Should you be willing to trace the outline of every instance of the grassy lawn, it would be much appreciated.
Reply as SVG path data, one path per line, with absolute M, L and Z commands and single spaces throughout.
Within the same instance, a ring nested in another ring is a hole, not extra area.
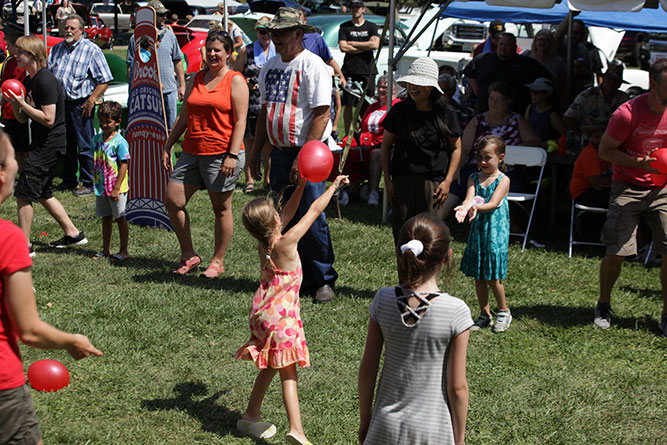
M 105 356 L 76 362 L 63 351 L 45 351 L 22 347 L 25 369 L 37 359 L 59 359 L 69 368 L 72 380 L 68 388 L 55 393 L 32 392 L 46 444 L 77 444 L 211 443 L 223 444 L 282 443 L 288 428 L 277 378 L 266 397 L 263 416 L 277 425 L 279 434 L 269 441 L 252 440 L 235 433 L 235 423 L 245 408 L 256 372 L 252 364 L 233 360 L 232 355 L 248 338 L 247 315 L 251 297 L 257 286 L 259 271 L 255 244 L 240 222 L 241 207 L 250 199 L 237 189 L 234 197 L 235 231 L 226 259 L 226 274 L 214 281 L 170 275 L 179 255 L 175 234 L 166 231 L 130 226 L 130 251 L 134 258 L 120 265 L 89 259 L 101 246 L 101 222 L 95 218 L 95 200 L 57 193 L 77 226 L 85 231 L 90 244 L 67 250 L 48 249 L 46 243 L 61 236 L 60 230 L 42 207 L 36 207 L 33 234 L 37 254 L 33 271 L 38 307 L 43 319 L 58 327 L 87 334 Z M 548 247 L 521 252 L 516 244 L 510 248 L 509 276 L 505 283 L 514 321 L 510 330 L 499 336 L 487 330 L 472 334 L 467 360 L 470 400 L 467 433 L 468 444 L 561 444 L 667 444 L 667 340 L 656 336 L 661 300 L 658 270 L 627 262 L 614 292 L 612 328 L 605 332 L 592 327 L 600 249 L 578 249 L 571 260 L 566 255 L 567 215 L 562 213 L 558 230 L 548 233 L 541 218 L 536 222 L 536 237 Z M 356 384 L 357 372 L 364 345 L 369 305 L 377 288 L 397 283 L 390 227 L 380 224 L 380 211 L 357 201 L 342 210 L 344 221 L 336 219 L 333 205 L 328 214 L 339 275 L 336 301 L 320 306 L 307 299 L 302 300 L 302 314 L 313 366 L 300 372 L 299 394 L 305 431 L 314 444 L 355 444 L 358 422 Z M 212 255 L 212 218 L 206 194 L 197 193 L 189 206 L 195 244 L 205 261 Z M 473 281 L 456 272 L 451 280 L 442 276 L 442 288 L 468 302 L 474 318 L 478 313 Z M 455 226 L 453 247 L 458 267 L 467 235 L 465 226 Z M 0 217 L 16 221 L 16 204 L 12 199 L 0 208 Z

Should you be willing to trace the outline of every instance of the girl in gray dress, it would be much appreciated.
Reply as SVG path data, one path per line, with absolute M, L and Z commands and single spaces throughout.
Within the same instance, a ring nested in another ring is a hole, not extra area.
M 364 355 L 360 366 L 358 383 L 360 410 L 359 444 L 463 444 L 468 406 L 468 391 L 466 375 L 466 359 L 469 331 L 473 323 L 469 309 L 463 301 L 440 291 L 436 280 L 446 265 L 450 269 L 452 262 L 449 230 L 443 222 L 427 213 L 422 213 L 407 220 L 399 232 L 396 252 L 400 285 L 380 289 L 371 304 L 369 325 Z M 384 363 L 373 405 L 375 385 L 383 344 L 385 348 Z

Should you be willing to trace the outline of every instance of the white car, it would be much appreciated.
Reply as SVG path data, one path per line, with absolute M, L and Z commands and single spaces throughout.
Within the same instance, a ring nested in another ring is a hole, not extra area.
M 95 3 L 90 6 L 90 15 L 97 14 L 101 18 L 107 26 L 113 29 L 114 25 L 114 4 Z M 118 13 L 118 31 L 130 31 L 132 23 L 132 15 L 127 13 L 123 13 L 120 5 L 115 5 Z

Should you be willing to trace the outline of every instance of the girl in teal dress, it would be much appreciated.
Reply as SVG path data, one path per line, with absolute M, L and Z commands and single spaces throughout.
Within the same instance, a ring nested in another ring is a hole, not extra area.
M 471 175 L 468 181 L 466 198 L 462 204 L 455 209 L 457 221 L 461 223 L 467 219 L 472 222 L 468 240 L 461 263 L 460 269 L 464 274 L 475 278 L 475 285 L 481 313 L 474 323 L 472 330 L 477 330 L 492 325 L 488 292 L 489 286 L 495 297 L 498 309 L 496 321 L 493 327 L 493 332 L 503 332 L 509 328 L 512 319 L 510 311 L 507 307 L 504 286 L 500 280 L 506 278 L 508 258 L 509 230 L 509 210 L 507 198 L 510 185 L 510 179 L 499 170 L 504 167 L 505 145 L 501 138 L 494 136 L 488 136 L 480 140 L 477 150 L 477 164 L 480 171 Z

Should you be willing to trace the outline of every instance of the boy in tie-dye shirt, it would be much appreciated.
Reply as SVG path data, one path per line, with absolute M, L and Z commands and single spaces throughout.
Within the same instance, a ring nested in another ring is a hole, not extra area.
M 103 249 L 92 257 L 96 259 L 109 258 L 120 261 L 128 259 L 128 226 L 125 216 L 125 212 L 128 190 L 128 161 L 130 157 L 128 143 L 118 131 L 122 114 L 122 106 L 116 102 L 108 101 L 100 105 L 97 112 L 102 133 L 95 135 L 92 141 L 94 156 L 94 189 L 96 197 L 96 215 L 102 219 Z M 117 222 L 120 239 L 120 251 L 111 256 L 110 249 L 113 221 Z

